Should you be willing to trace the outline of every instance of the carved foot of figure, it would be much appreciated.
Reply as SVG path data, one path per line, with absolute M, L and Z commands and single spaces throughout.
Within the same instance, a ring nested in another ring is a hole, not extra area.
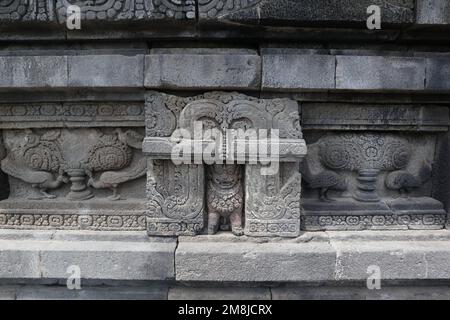
M 319 199 L 324 202 L 334 202 L 337 200 L 329 198 L 327 192 L 328 194 L 328 189 L 324 189 L 320 190 L 320 192 Z
M 39 200 L 48 199 L 52 199 L 56 198 L 56 196 L 48 193 L 42 190 L 39 190 L 37 194 L 29 196 L 28 199 L 31 200 Z
M 232 233 L 237 236 L 243 236 L 244 234 L 244 228 L 243 230 L 242 226 L 232 226 Z
M 109 200 L 114 201 L 122 200 L 122 198 L 120 194 L 118 194 L 117 188 L 114 188 L 112 189 L 113 193 L 112 195 L 107 197 Z
M 41 194 L 45 197 L 44 198 L 48 199 L 52 199 L 56 198 L 56 196 L 48 193 L 43 190 L 41 190 Z
M 219 228 L 220 222 L 220 215 L 217 213 L 209 213 L 208 218 L 208 234 L 211 235 L 216 234 Z
M 113 201 L 123 200 L 122 199 L 120 195 L 110 195 L 112 196 L 108 196 L 107 199 Z
M 235 211 L 235 212 L 231 214 L 230 219 L 231 224 L 232 228 L 232 233 L 237 236 L 241 236 L 245 233 L 244 232 L 242 225 L 242 213 L 240 209 L 239 211 Z

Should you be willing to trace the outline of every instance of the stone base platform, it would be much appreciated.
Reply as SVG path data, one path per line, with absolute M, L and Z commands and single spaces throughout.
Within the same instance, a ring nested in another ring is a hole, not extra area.
M 388 231 L 306 232 L 296 239 L 277 239 L 270 242 L 265 239 L 238 238 L 227 233 L 210 236 L 148 239 L 144 231 L 135 232 L 51 231 L 0 230 L 0 298 L 11 299 L 44 298 L 53 299 L 125 298 L 136 299 L 206 299 L 214 298 L 245 299 L 340 299 L 344 298 L 365 299 L 394 299 L 437 298 L 450 299 L 450 230 L 422 231 Z M 67 290 L 66 284 L 69 266 L 79 266 L 81 274 L 81 290 Z M 381 274 L 381 290 L 367 290 L 368 268 L 379 267 Z

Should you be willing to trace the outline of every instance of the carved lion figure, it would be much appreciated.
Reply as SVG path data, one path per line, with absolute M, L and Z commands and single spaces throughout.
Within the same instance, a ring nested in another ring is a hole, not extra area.
M 207 188 L 208 227 L 208 234 L 215 234 L 219 228 L 221 217 L 230 221 L 232 233 L 238 236 L 243 235 L 243 225 L 242 221 L 243 209 L 243 191 L 241 181 L 241 167 L 237 165 L 228 165 L 216 164 L 208 167 L 207 172 L 207 177 L 208 181 Z

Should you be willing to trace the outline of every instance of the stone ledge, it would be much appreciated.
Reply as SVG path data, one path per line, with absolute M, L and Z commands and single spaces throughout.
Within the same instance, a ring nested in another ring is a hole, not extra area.
M 256 50 L 227 48 L 221 49 L 190 49 L 153 49 L 149 55 L 135 52 L 116 54 L 91 54 L 82 50 L 58 55 L 32 55 L 28 56 L 0 55 L 0 86 L 0 90 L 62 90 L 66 91 L 82 89 L 141 90 L 148 88 L 159 90 L 237 90 L 271 92 L 344 91 L 379 92 L 409 92 L 414 93 L 449 92 L 450 58 L 446 55 L 418 53 L 413 56 L 401 56 L 400 52 L 392 53 L 381 51 L 370 52 L 346 50 L 336 51 L 331 55 L 322 50 L 263 48 L 261 55 Z
M 140 281 L 145 280 L 169 280 L 174 278 L 174 254 L 176 243 L 175 239 L 148 238 L 144 232 L 108 232 L 34 231 L 0 230 L 0 279 L 34 279 L 38 280 L 53 279 L 68 279 L 67 268 L 71 265 L 78 265 L 81 270 L 81 278 L 87 280 L 113 280 L 117 281 L 128 280 Z
M 175 259 L 176 271 L 176 280 L 183 281 L 259 282 L 305 282 L 324 281 L 328 282 L 345 281 L 365 281 L 367 277 L 367 268 L 372 265 L 380 266 L 383 279 L 400 281 L 405 280 L 433 280 L 450 278 L 450 233 L 447 229 L 441 231 L 414 231 L 394 232 L 390 231 L 326 232 L 305 233 L 299 238 L 292 240 L 281 240 L 267 243 L 250 239 L 240 239 L 224 234 L 214 238 L 206 236 L 193 237 L 180 237 Z M 283 272 L 279 271 L 282 266 Z
M 189 49 L 180 50 L 174 49 L 169 51 L 161 52 L 157 50 L 153 50 L 151 54 L 146 56 L 145 65 L 145 87 L 155 89 L 159 88 L 170 89 L 197 89 L 201 90 L 222 89 L 238 89 L 257 90 L 260 88 L 261 76 L 261 65 L 260 58 L 256 51 L 228 50 L 211 50 L 201 51 Z

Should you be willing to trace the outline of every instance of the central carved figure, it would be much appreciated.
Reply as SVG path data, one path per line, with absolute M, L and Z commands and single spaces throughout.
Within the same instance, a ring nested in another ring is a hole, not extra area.
M 219 229 L 221 217 L 225 220 L 229 220 L 233 234 L 240 236 L 244 234 L 242 217 L 243 213 L 243 190 L 241 181 L 242 173 L 242 168 L 238 165 L 228 165 L 216 164 L 208 167 L 207 174 L 208 183 L 207 188 L 208 225 L 208 234 L 215 234 Z

